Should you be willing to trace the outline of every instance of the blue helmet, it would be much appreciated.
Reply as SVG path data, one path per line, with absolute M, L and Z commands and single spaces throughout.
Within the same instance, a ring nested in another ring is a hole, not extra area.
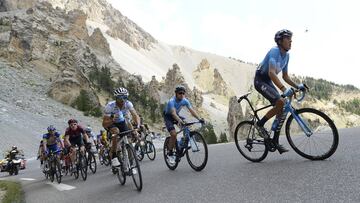
M 278 31 L 275 35 L 274 39 L 277 44 L 278 42 L 278 41 L 283 39 L 285 37 L 292 37 L 293 33 L 289 30 L 285 29 L 281 29 L 283 30 Z
M 47 127 L 47 131 L 55 131 L 57 129 L 52 125 L 51 125 Z

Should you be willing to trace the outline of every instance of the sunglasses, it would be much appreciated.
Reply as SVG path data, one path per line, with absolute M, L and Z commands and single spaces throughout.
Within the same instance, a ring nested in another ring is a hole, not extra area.
M 178 92 L 179 95 L 185 95 L 185 92 Z

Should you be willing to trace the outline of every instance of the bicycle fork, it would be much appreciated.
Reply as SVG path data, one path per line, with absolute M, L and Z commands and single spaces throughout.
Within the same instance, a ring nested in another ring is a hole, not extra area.
M 290 112 L 293 116 L 296 121 L 299 125 L 300 127 L 306 135 L 308 137 L 310 137 L 313 133 L 306 123 L 305 122 L 294 110 L 294 108 L 293 110 L 291 107 Z

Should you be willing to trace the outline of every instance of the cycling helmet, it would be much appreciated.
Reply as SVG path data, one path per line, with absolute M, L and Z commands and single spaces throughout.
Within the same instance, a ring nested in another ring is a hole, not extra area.
M 129 95 L 128 90 L 125 88 L 121 87 L 116 89 L 113 91 L 113 93 L 116 98 L 127 99 Z
M 294 34 L 289 30 L 285 29 L 281 29 L 283 30 L 278 31 L 275 35 L 274 39 L 277 44 L 278 42 L 278 41 L 283 39 L 285 37 L 290 37 Z
M 47 127 L 47 131 L 55 131 L 57 129 L 52 125 L 51 125 Z
M 12 150 L 17 150 L 17 146 L 12 146 Z
M 91 127 L 86 127 L 85 130 L 85 132 L 91 132 L 92 131 Z
M 73 123 L 77 123 L 79 122 L 75 119 L 69 119 L 68 121 L 68 125 L 72 124 Z
M 182 85 L 178 85 L 177 87 L 176 85 L 175 92 L 175 93 L 182 92 L 186 92 L 186 88 Z

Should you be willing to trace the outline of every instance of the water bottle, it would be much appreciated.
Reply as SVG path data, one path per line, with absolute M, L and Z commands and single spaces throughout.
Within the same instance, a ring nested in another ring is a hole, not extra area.
M 177 141 L 178 149 L 182 150 L 180 149 L 182 149 L 183 141 L 183 136 L 179 136 L 177 137 Z
M 277 129 L 279 123 L 279 119 L 276 117 L 273 122 L 272 125 L 271 130 L 274 131 Z

